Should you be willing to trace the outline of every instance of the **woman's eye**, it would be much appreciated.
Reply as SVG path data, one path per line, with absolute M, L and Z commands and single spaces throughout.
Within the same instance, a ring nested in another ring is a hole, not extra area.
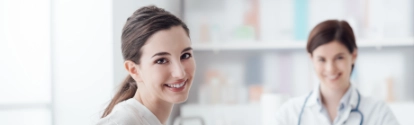
M 181 58 L 182 59 L 187 59 L 191 57 L 191 54 L 190 53 L 186 53 L 182 55 Z
M 337 59 L 342 60 L 344 58 L 341 56 L 339 57 L 337 57 Z
M 325 62 L 325 59 L 321 59 L 323 58 L 317 60 L 320 62 Z
M 159 64 L 164 64 L 168 62 L 166 59 L 163 58 L 161 59 L 156 60 L 156 63 Z

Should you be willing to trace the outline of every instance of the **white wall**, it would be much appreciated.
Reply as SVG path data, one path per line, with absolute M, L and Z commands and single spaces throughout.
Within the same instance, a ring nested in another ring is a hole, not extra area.
M 50 80 L 50 66 L 50 25 L 49 8 L 46 8 L 50 5 L 47 0 L 40 0 L 36 2 L 33 2 L 29 0 L 8 0 L 0 5 L 0 9 L 4 12 L 0 16 L 1 20 L 0 25 L 1 34 L 0 41 L 0 89 L 0 104 L 33 103 L 46 103 L 50 102 Z M 31 5 L 36 5 L 43 9 L 36 9 L 36 7 Z M 35 90 L 32 88 L 38 88 Z
M 35 1 L 29 0 L 0 0 L 0 125 L 30 125 L 34 124 L 51 125 L 51 87 L 50 76 L 51 72 L 50 43 L 50 4 L 49 0 L 39 0 Z
M 52 3 L 52 55 L 53 62 L 52 69 L 54 89 L 53 96 L 55 125 L 90 125 L 101 115 L 99 111 L 103 111 L 105 104 L 109 101 L 111 93 L 113 89 L 113 45 L 112 41 L 113 37 L 112 30 L 112 0 L 54 0 Z

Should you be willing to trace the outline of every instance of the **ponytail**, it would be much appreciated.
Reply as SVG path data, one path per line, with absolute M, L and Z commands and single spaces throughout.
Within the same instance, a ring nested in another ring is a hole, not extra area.
M 102 116 L 100 117 L 102 118 L 106 117 L 109 113 L 110 114 L 115 105 L 119 103 L 120 102 L 124 101 L 133 97 L 135 94 L 137 90 L 137 85 L 134 80 L 129 74 L 121 84 L 120 87 L 111 101 L 105 110 Z

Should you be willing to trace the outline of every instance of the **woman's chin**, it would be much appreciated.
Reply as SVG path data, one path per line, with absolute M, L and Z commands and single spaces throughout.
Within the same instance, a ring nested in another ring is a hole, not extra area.
M 168 102 L 175 104 L 179 104 L 184 102 L 187 101 L 188 97 L 188 93 L 187 95 L 175 95 L 174 97 L 170 97 L 168 100 Z
M 337 81 L 326 81 L 325 84 L 330 88 L 336 90 L 338 90 L 343 89 L 346 85 L 347 87 L 346 82 L 339 80 L 335 80 Z
M 177 104 L 184 103 L 187 99 L 183 100 L 178 100 L 174 102 L 173 103 L 173 104 Z

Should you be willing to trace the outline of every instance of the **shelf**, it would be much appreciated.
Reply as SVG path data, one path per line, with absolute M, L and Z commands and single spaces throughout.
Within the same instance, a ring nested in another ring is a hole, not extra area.
M 306 45 L 304 41 L 281 42 L 265 42 L 257 41 L 253 41 L 251 42 L 235 42 L 219 43 L 215 43 L 211 44 L 207 43 L 197 43 L 193 45 L 193 49 L 196 51 L 207 51 L 211 50 L 215 51 L 220 50 L 218 51 L 225 50 L 264 50 L 283 49 L 301 49 L 305 48 Z
M 194 43 L 193 48 L 196 51 L 221 51 L 244 50 L 292 50 L 305 49 L 306 45 L 306 41 L 283 41 L 277 42 L 255 41 L 247 41 L 243 42 L 231 41 L 232 42 L 218 43 Z M 398 39 L 394 39 L 372 40 L 363 40 L 365 39 L 358 40 L 357 45 L 358 43 L 358 48 L 370 48 L 374 47 L 375 48 L 380 49 L 383 47 L 399 47 L 414 46 L 414 36 L 413 38 Z
M 358 47 L 366 48 L 367 47 L 377 47 L 375 48 L 382 47 L 399 47 L 410 46 L 414 46 L 414 36 L 413 38 L 399 39 L 393 39 L 375 40 L 359 40 L 361 41 L 357 43 L 358 45 Z

